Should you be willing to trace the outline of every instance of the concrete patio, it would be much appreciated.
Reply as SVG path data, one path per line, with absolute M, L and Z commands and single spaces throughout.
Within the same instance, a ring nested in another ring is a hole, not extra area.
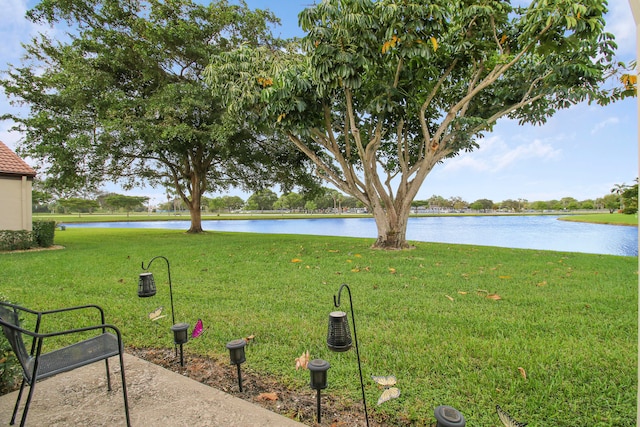
M 131 424 L 136 427 L 153 426 L 183 426 L 188 427 L 207 426 L 244 427 L 259 426 L 296 427 L 302 424 L 158 366 L 126 353 L 125 358 L 125 371 L 128 389 Z M 113 392 L 107 392 L 104 364 L 100 362 L 39 382 L 36 386 L 27 421 L 27 426 L 126 426 L 118 362 L 113 358 L 111 362 Z M 17 396 L 17 391 L 0 397 L 0 425 L 8 425 Z M 19 425 L 21 409 L 15 425 Z M 26 390 L 21 403 L 26 401 Z

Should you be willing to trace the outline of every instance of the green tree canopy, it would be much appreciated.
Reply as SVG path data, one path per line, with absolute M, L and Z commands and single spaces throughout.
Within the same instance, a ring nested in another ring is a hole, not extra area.
M 249 210 L 272 210 L 276 201 L 278 200 L 277 194 L 271 190 L 267 189 L 265 190 L 261 190 L 256 192 L 249 197 L 246 204 L 246 208 Z
M 142 196 L 129 196 L 118 194 L 109 194 L 104 197 L 104 207 L 111 210 L 119 210 L 121 209 L 127 211 L 127 217 L 130 211 L 144 207 L 144 204 L 148 202 L 149 198 Z
M 76 212 L 79 214 L 83 212 L 91 212 L 99 207 L 99 203 L 95 200 L 74 197 L 57 200 L 59 204 L 66 212 Z
M 173 188 L 191 212 L 191 232 L 202 232 L 200 213 L 203 194 L 235 187 L 253 189 L 277 182 L 287 188 L 314 184 L 304 166 L 306 157 L 283 142 L 279 134 L 256 129 L 229 117 L 218 98 L 202 78 L 202 73 L 210 58 L 240 46 L 278 46 L 268 27 L 278 21 L 270 12 L 248 9 L 245 3 L 222 0 L 203 5 L 190 0 L 145 0 L 120 2 L 108 0 L 43 0 L 27 13 L 32 21 L 68 26 L 67 41 L 54 41 L 41 34 L 28 43 L 23 66 L 11 68 L 0 84 L 13 102 L 31 107 L 28 116 L 9 115 L 2 117 L 13 119 L 24 136 L 19 149 L 24 154 L 41 161 L 53 186 L 60 192 L 81 188 L 88 191 L 106 180 L 124 179 L 125 188 L 145 183 Z
M 306 36 L 290 50 L 244 47 L 212 59 L 206 77 L 233 112 L 244 121 L 266 122 L 287 133 L 289 140 L 315 163 L 315 173 L 343 192 L 356 198 L 374 214 L 378 230 L 377 248 L 407 248 L 406 229 L 411 203 L 435 164 L 479 146 L 481 137 L 492 129 L 498 118 L 507 117 L 523 123 L 541 124 L 556 111 L 584 101 L 605 103 L 623 96 L 624 88 L 617 84 L 614 89 L 603 89 L 605 80 L 616 71 L 613 36 L 604 31 L 605 0 L 556 0 L 534 1 L 527 7 L 515 7 L 507 0 L 478 1 L 448 0 L 325 0 L 301 12 L 299 19 Z

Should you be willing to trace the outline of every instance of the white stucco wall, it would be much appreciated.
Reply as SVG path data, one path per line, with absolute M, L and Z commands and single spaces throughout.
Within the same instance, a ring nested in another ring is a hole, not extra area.
M 16 177 L 0 176 L 0 230 L 32 230 L 32 179 L 26 177 L 14 176 Z

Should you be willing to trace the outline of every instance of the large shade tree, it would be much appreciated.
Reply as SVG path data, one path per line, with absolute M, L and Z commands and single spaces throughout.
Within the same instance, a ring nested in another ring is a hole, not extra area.
M 28 114 L 3 116 L 14 120 L 24 137 L 19 146 L 22 153 L 40 161 L 49 178 L 48 182 L 60 193 L 96 188 L 105 180 L 120 180 L 126 187 L 141 184 L 159 185 L 174 189 L 191 212 L 191 232 L 201 232 L 201 207 L 203 194 L 234 186 L 250 190 L 276 183 L 289 187 L 312 184 L 304 168 L 305 156 L 283 142 L 277 134 L 268 134 L 231 119 L 201 75 L 210 58 L 240 46 L 278 46 L 268 28 L 278 20 L 269 12 L 248 9 L 244 2 L 229 3 L 224 0 L 205 5 L 188 0 L 43 0 L 27 13 L 35 21 L 67 26 L 68 34 L 57 41 L 40 34 L 27 45 L 24 64 L 10 69 L 0 84 L 15 103 L 29 106 Z
M 527 7 L 516 7 L 508 0 L 325 0 L 298 15 L 306 37 L 288 50 L 244 47 L 214 59 L 208 70 L 208 80 L 225 95 L 228 108 L 242 117 L 267 122 L 287 133 L 290 142 L 314 162 L 316 174 L 364 204 L 376 219 L 378 238 L 373 247 L 395 249 L 408 247 L 406 229 L 412 200 L 435 165 L 464 151 L 474 151 L 499 118 L 506 117 L 524 123 L 540 124 L 557 111 L 583 101 L 607 102 L 630 92 L 616 82 L 609 90 L 604 83 L 615 72 L 613 36 L 604 32 L 605 0 L 535 0 Z

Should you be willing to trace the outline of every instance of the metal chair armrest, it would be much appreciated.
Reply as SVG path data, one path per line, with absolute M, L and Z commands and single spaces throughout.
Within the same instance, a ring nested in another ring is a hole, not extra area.
M 88 326 L 80 328 L 76 328 L 72 329 L 47 333 L 31 333 L 31 335 L 37 338 L 47 338 L 71 334 L 76 333 L 89 331 L 98 329 L 102 329 L 104 333 L 105 329 L 113 330 L 119 341 L 121 341 L 121 333 L 119 329 L 114 325 L 110 324 L 104 324 Z
M 90 308 L 94 308 L 98 310 L 100 314 L 101 324 L 105 324 L 105 319 L 104 310 L 100 306 L 93 304 L 87 304 L 89 305 L 84 305 L 57 309 L 38 312 L 41 316 L 43 315 L 61 313 L 78 310 Z

